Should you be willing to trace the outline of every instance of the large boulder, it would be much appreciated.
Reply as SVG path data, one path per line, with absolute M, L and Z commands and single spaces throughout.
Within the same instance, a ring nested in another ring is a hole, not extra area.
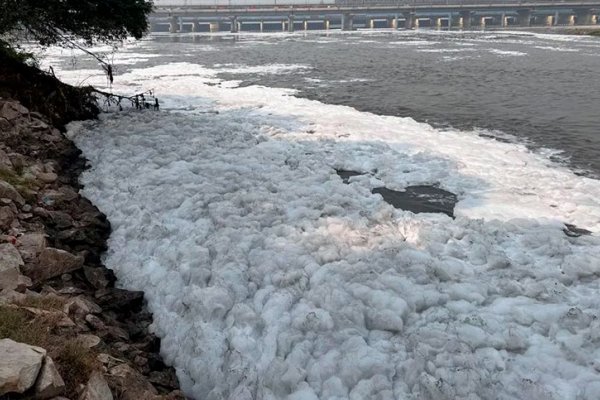
M 11 200 L 20 205 L 24 205 L 25 201 L 19 193 L 10 183 L 0 180 L 0 198 L 7 198 Z
M 28 263 L 36 263 L 39 256 L 46 246 L 46 236 L 42 233 L 27 233 L 18 238 L 18 249 L 24 261 Z
M 46 352 L 43 348 L 36 347 L 21 343 L 8 339 L 2 339 L 0 342 L 0 397 L 8 393 L 23 393 L 34 385 L 42 366 Z
M 34 387 L 35 397 L 36 400 L 45 400 L 62 394 L 65 388 L 65 384 L 56 367 L 53 361 L 50 357 L 46 357 L 45 360 Z
M 91 375 L 87 384 L 83 392 L 80 397 L 80 400 L 114 400 L 110 389 L 102 373 L 98 371 L 94 371 Z
M 48 247 L 43 250 L 39 255 L 37 264 L 24 268 L 24 273 L 37 282 L 43 281 L 52 278 L 80 269 L 84 263 L 84 258 L 81 256 L 77 256 L 66 251 Z

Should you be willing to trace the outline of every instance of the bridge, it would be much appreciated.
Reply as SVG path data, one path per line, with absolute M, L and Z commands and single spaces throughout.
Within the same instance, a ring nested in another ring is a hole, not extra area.
M 205 0 L 199 1 L 202 5 L 192 5 L 186 0 L 158 0 L 153 13 L 149 18 L 152 31 L 187 32 L 212 32 L 227 31 L 235 33 L 245 30 L 256 31 L 287 31 L 321 29 L 333 29 L 352 30 L 358 28 L 371 28 L 412 29 L 426 26 L 430 27 L 466 29 L 494 26 L 503 27 L 516 26 L 527 27 L 533 25 L 599 25 L 600 0 L 534 0 L 526 1 L 504 0 L 415 0 L 394 2 L 379 0 L 375 3 L 368 0 L 339 0 L 329 3 L 322 0 L 318 3 L 299 3 L 295 0 L 277 4 L 277 0 L 272 0 L 268 4 L 256 5 L 241 5 L 239 1 L 229 0 L 227 5 L 219 5 L 216 0 L 211 4 Z

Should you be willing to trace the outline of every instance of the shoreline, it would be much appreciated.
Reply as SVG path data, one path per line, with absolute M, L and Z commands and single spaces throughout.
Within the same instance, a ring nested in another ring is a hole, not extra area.
M 60 104 L 32 104 L 33 111 L 25 107 L 0 84 L 0 276 L 0 364 L 3 372 L 0 376 L 0 397 L 45 399 L 61 395 L 71 399 L 184 399 L 174 369 L 165 365 L 160 354 L 160 339 L 148 331 L 153 317 L 147 310 L 143 292 L 126 290 L 115 287 L 116 277 L 101 261 L 111 230 L 109 220 L 80 191 L 79 176 L 85 170 L 87 161 L 73 142 L 57 128 L 74 119 L 67 105 L 60 111 Z M 45 90 L 78 90 L 44 74 L 30 78 L 35 84 L 16 88 L 19 93 L 34 93 L 43 98 Z M 30 382 L 24 382 L 23 365 L 27 352 L 42 354 L 25 367 L 30 371 L 37 371 Z M 53 107 L 52 112 L 44 113 L 43 107 Z M 14 360 L 5 354 L 19 354 Z M 76 97 L 64 101 L 79 102 Z M 99 390 L 104 397 L 94 397 Z

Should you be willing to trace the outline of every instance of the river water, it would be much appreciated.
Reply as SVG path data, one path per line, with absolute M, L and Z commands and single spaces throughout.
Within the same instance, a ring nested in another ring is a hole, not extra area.
M 493 32 L 442 32 L 438 31 L 398 32 L 381 31 L 356 34 L 326 34 L 254 36 L 168 36 L 156 37 L 155 44 L 160 54 L 173 55 L 173 61 L 195 61 L 211 67 L 230 69 L 232 65 L 256 66 L 251 75 L 242 69 L 236 74 L 222 73 L 224 79 L 240 79 L 246 85 L 253 84 L 298 89 L 300 95 L 326 103 L 347 105 L 357 109 L 383 115 L 406 116 L 437 125 L 450 125 L 460 129 L 482 128 L 515 136 L 534 146 L 560 150 L 576 169 L 600 173 L 600 81 L 597 76 L 600 66 L 600 39 L 593 37 Z M 275 63 L 307 66 L 280 74 L 264 74 L 260 66 Z
M 185 394 L 195 399 L 269 400 L 362 399 L 596 400 L 600 398 L 600 203 L 598 115 L 600 108 L 600 38 L 509 32 L 380 31 L 278 34 L 158 35 L 106 55 L 115 65 L 114 91 L 130 94 L 153 88 L 161 103 L 161 112 L 128 110 L 103 113 L 98 121 L 72 123 L 69 132 L 92 166 L 82 176 L 83 191 L 107 216 L 113 228 L 104 261 L 125 288 L 144 290 L 165 361 L 175 366 Z M 80 53 L 50 49 L 43 62 L 70 83 L 108 84 L 97 64 Z M 402 206 L 413 199 L 411 192 L 437 200 L 437 212 L 414 213 Z

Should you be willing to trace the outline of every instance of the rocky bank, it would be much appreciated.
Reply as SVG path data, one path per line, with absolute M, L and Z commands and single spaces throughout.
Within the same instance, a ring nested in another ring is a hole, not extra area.
M 86 164 L 78 149 L 56 128 L 70 119 L 58 110 L 51 116 L 27 109 L 20 101 L 0 97 L 0 399 L 74 399 L 94 400 L 183 399 L 173 368 L 164 365 L 159 354 L 159 340 L 148 330 L 152 317 L 145 308 L 143 293 L 116 288 L 114 274 L 102 265 L 101 259 L 110 231 L 110 225 L 105 216 L 92 204 L 79 194 L 78 177 Z M 33 100 L 28 107 L 38 110 Z

